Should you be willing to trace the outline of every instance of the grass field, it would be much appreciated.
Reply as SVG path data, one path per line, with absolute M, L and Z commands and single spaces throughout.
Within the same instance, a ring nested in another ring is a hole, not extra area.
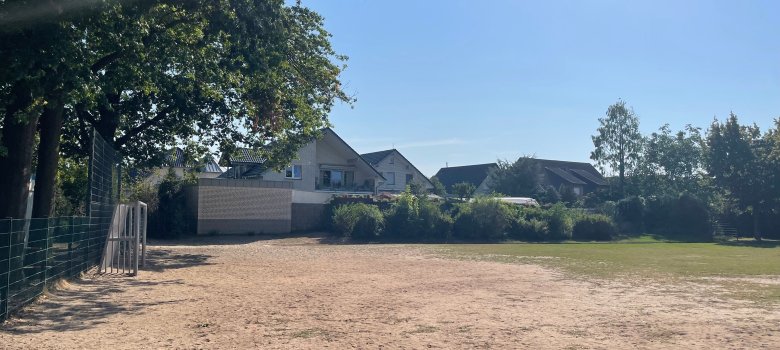
M 720 284 L 735 297 L 756 301 L 780 302 L 780 241 L 766 241 L 762 242 L 748 241 L 717 243 L 678 243 L 658 242 L 646 237 L 635 239 L 612 243 L 506 244 L 463 244 L 438 246 L 446 256 L 468 259 L 537 264 L 561 269 L 571 277 L 592 278 L 629 279 L 636 281 L 673 279 Z

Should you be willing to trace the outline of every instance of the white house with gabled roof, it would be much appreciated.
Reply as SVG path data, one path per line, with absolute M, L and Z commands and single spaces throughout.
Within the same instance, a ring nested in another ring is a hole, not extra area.
M 376 152 L 362 154 L 361 156 L 377 170 L 385 179 L 378 187 L 378 192 L 391 192 L 395 193 L 404 191 L 408 184 L 415 184 L 428 191 L 432 190 L 434 186 L 428 178 L 423 174 L 405 157 L 396 149 L 390 149 Z

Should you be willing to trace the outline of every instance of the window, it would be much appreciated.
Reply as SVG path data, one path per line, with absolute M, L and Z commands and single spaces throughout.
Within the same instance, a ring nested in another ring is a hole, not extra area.
M 393 172 L 382 173 L 386 180 L 385 184 L 388 185 L 395 185 L 395 173 Z
M 331 188 L 335 189 L 340 188 L 348 188 L 354 185 L 354 171 L 328 170 L 321 170 L 321 177 L 322 181 L 321 184 L 323 188 Z
M 405 179 L 405 183 L 407 184 L 412 183 L 413 179 L 413 174 L 406 174 Z
M 300 165 L 293 165 L 291 166 L 286 168 L 285 171 L 285 176 L 286 178 L 295 179 L 301 179 L 302 177 L 302 166 Z

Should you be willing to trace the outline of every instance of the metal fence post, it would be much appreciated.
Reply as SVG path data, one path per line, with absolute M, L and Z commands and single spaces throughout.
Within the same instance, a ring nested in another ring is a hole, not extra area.
M 140 245 L 140 218 L 141 202 L 137 201 L 135 204 L 135 212 L 133 217 L 134 221 L 134 228 L 133 228 L 135 236 L 134 249 L 134 275 L 138 274 L 139 265 Z
M 46 234 L 44 256 L 44 276 L 41 290 L 45 290 L 47 283 L 48 279 L 49 255 L 49 249 L 50 245 L 51 233 L 50 223 L 51 219 L 47 218 L 46 221 Z
M 5 321 L 8 317 L 8 313 L 10 302 L 10 288 L 11 264 L 12 242 L 12 235 L 11 233 L 13 229 L 12 224 L 12 220 L 9 219 L 8 222 L 9 227 L 8 230 L 8 263 L 5 285 L 5 303 L 3 306 L 3 317 L 1 321 Z
M 69 226 L 69 238 L 67 247 L 68 251 L 68 260 L 66 276 L 69 278 L 72 277 L 72 257 L 73 259 L 72 250 L 72 245 L 74 237 L 74 223 L 75 217 L 69 217 L 71 218 L 67 221 Z

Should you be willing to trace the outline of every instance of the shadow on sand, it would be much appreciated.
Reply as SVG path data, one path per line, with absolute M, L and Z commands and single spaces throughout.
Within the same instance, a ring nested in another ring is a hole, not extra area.
M 147 252 L 147 267 L 142 269 L 139 278 L 116 274 L 97 274 L 90 272 L 84 277 L 61 283 L 60 288 L 52 289 L 43 297 L 12 315 L 10 319 L 0 326 L 0 333 L 27 334 L 54 331 L 70 331 L 88 329 L 107 322 L 107 318 L 115 314 L 131 314 L 142 313 L 147 308 L 164 304 L 174 304 L 189 300 L 186 296 L 169 300 L 128 300 L 124 294 L 126 290 L 138 288 L 150 288 L 169 285 L 186 285 L 186 281 L 180 279 L 159 281 L 143 280 L 143 271 L 152 271 L 159 272 L 199 265 L 210 264 L 208 261 L 211 256 L 202 254 L 181 254 L 166 250 L 152 250 Z
M 148 245 L 158 247 L 197 246 L 211 246 L 240 245 L 266 241 L 278 241 L 282 242 L 289 241 L 289 244 L 321 243 L 322 244 L 341 244 L 344 242 L 343 238 L 334 236 L 324 232 L 305 232 L 301 233 L 281 234 L 232 234 L 210 235 L 193 236 L 172 240 L 150 240 Z

